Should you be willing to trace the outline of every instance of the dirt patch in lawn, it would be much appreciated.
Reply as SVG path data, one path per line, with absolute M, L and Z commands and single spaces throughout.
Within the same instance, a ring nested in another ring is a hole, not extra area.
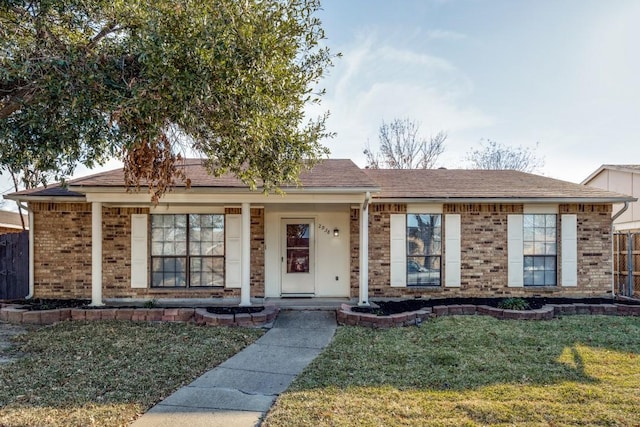
M 352 307 L 351 310 L 360 313 L 368 313 L 382 316 L 419 310 L 423 308 L 445 305 L 485 305 L 493 307 L 498 307 L 506 298 L 446 298 L 444 299 L 410 299 L 398 301 L 377 301 L 370 307 Z M 572 298 L 533 297 L 529 298 L 521 298 L 526 301 L 530 310 L 538 309 L 548 304 L 575 304 L 579 303 L 586 304 L 619 304 L 640 305 L 640 301 L 634 300 L 621 300 L 610 298 Z
M 8 363 L 16 359 L 22 355 L 13 349 L 14 345 L 12 342 L 12 338 L 17 335 L 24 333 L 26 329 L 20 326 L 2 322 L 0 322 L 0 364 Z

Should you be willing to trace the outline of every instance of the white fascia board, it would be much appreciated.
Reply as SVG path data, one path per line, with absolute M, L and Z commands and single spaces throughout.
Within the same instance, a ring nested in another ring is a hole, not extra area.
M 298 194 L 272 195 L 266 196 L 261 193 L 245 194 L 206 194 L 180 193 L 172 192 L 161 196 L 160 204 L 187 204 L 192 205 L 219 204 L 226 205 L 244 203 L 264 205 L 272 203 L 287 204 L 297 203 L 302 204 L 308 203 L 343 204 L 361 203 L 363 194 Z M 146 193 L 88 193 L 85 198 L 89 202 L 98 202 L 120 204 L 150 204 L 150 194 Z
M 603 171 L 608 168 L 604 165 L 601 165 L 597 170 L 592 173 L 586 178 L 581 182 L 581 185 L 585 185 L 592 180 Z
M 13 196 L 11 195 L 5 195 L 4 198 L 8 200 L 26 202 L 55 202 L 59 203 L 72 202 L 85 202 L 87 201 L 85 196 L 44 196 L 22 195 Z
M 380 192 L 380 188 L 376 187 L 305 187 L 301 186 L 299 187 L 281 187 L 280 190 L 285 194 L 363 194 L 367 192 L 374 193 Z M 176 194 L 206 194 L 210 195 L 227 194 L 237 194 L 252 195 L 256 194 L 268 196 L 280 196 L 274 192 L 265 193 L 260 189 L 253 190 L 243 187 L 192 187 L 188 189 L 181 187 L 173 187 L 170 192 Z M 68 190 L 84 194 L 103 193 L 128 194 L 137 192 L 147 194 L 146 187 L 141 187 L 140 190 L 132 190 L 128 191 L 123 187 L 98 187 L 76 186 L 70 185 Z

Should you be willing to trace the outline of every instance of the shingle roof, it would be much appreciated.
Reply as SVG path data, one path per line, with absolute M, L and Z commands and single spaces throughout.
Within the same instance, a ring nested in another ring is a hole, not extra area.
M 381 198 L 473 199 L 482 198 L 492 199 L 521 198 L 534 198 L 557 199 L 569 198 L 578 199 L 632 199 L 632 197 L 594 188 L 541 176 L 510 170 L 460 170 L 438 169 L 414 170 L 397 170 L 365 169 L 365 173 L 374 181 L 378 183 L 383 190 L 375 196 Z
M 367 188 L 376 189 L 377 185 L 357 166 L 350 159 L 325 159 L 310 170 L 303 170 L 299 177 L 302 188 Z M 217 177 L 210 175 L 199 159 L 187 159 L 184 165 L 185 176 L 191 180 L 191 187 L 234 188 L 247 188 L 246 184 L 231 174 L 227 174 Z M 123 170 L 118 170 L 111 171 L 73 180 L 68 183 L 70 187 L 78 189 L 82 187 L 122 187 L 124 183 Z M 184 187 L 184 183 L 178 181 L 175 187 Z M 290 188 L 296 185 L 282 185 L 283 188 Z M 258 182 L 258 187 L 262 186 Z
M 601 202 L 611 202 L 634 201 L 633 197 L 591 187 L 511 170 L 459 170 L 437 169 L 413 170 L 360 169 L 349 159 L 328 159 L 301 174 L 300 179 L 302 186 L 300 191 L 307 189 L 334 189 L 338 191 L 370 191 L 375 199 L 422 199 L 426 200 L 499 199 L 586 200 L 597 200 Z M 123 171 L 119 169 L 72 180 L 68 189 L 57 185 L 14 193 L 8 197 L 19 199 L 23 196 L 52 198 L 73 197 L 82 197 L 93 188 L 123 188 Z M 185 173 L 191 180 L 191 188 L 227 189 L 245 191 L 248 187 L 232 175 L 226 175 L 217 178 L 209 175 L 200 160 L 187 160 L 185 166 Z M 292 186 L 283 186 L 284 191 L 291 191 Z M 185 187 L 180 182 L 176 187 Z
M 59 184 L 53 184 L 46 187 L 40 187 L 32 189 L 23 190 L 18 192 L 12 193 L 8 195 L 11 198 L 15 198 L 12 196 L 25 196 L 50 197 L 84 197 L 84 194 L 72 191 L 64 187 Z
M 22 222 L 20 218 L 20 214 L 16 212 L 0 210 L 0 226 L 11 228 L 22 228 Z M 24 222 L 24 224 L 28 226 L 29 222 L 27 215 L 22 215 Z

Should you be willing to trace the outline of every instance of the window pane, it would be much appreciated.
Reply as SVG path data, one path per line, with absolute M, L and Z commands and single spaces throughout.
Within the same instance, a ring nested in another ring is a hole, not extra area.
M 409 257 L 407 261 L 407 286 L 440 286 L 440 268 L 441 256 L 433 256 L 427 257 L 422 256 L 418 257 Z
M 545 227 L 545 215 L 533 215 L 534 228 L 535 227 Z
M 310 232 L 308 224 L 287 224 L 287 247 L 309 247 L 310 237 Z
M 536 242 L 535 244 L 534 242 L 534 254 L 537 255 L 541 255 L 545 254 L 545 244 Z
M 545 231 L 545 240 L 550 241 L 555 241 L 556 237 L 556 229 L 555 227 L 553 228 L 546 228 Z
M 523 245 L 523 253 L 526 255 L 534 255 L 534 245 L 533 243 L 525 242 Z
M 556 284 L 556 274 L 555 270 L 551 271 L 545 271 L 545 285 L 550 286 L 555 286 Z
M 550 214 L 549 215 L 545 215 L 545 226 L 549 228 L 555 228 L 556 226 L 556 215 Z
M 153 224 L 152 226 L 151 235 L 152 241 L 159 241 L 164 239 L 164 233 L 162 228 L 154 228 Z
M 186 279 L 184 267 L 185 262 L 185 258 L 167 258 L 160 257 L 152 259 L 152 286 L 157 287 L 173 287 L 186 286 Z
M 524 269 L 526 270 L 524 271 L 533 269 L 533 265 L 534 265 L 533 261 L 533 257 L 527 256 L 525 256 L 524 259 Z
M 556 243 L 546 243 L 545 246 L 545 252 L 543 252 L 547 255 L 555 255 L 556 253 Z
M 534 270 L 544 270 L 545 262 L 544 258 L 542 257 L 534 257 Z
M 533 279 L 534 285 L 543 285 L 544 283 L 544 277 L 545 273 L 546 272 L 537 270 L 533 272 Z
M 154 243 L 156 242 L 152 243 L 152 252 L 151 254 L 155 256 L 158 255 L 163 255 L 163 243 Z
M 555 272 L 556 266 L 556 261 L 555 257 L 545 257 L 545 269 L 548 270 L 554 270 Z
M 190 273 L 191 277 L 191 286 L 224 286 L 224 258 L 218 257 L 191 257 L 191 269 Z
M 303 249 L 287 249 L 287 273 L 309 273 L 309 249 L 301 248 Z
M 533 285 L 533 271 L 529 271 L 525 270 L 524 273 L 524 285 Z
M 528 214 L 527 214 L 523 216 L 523 224 L 525 228 L 532 228 L 534 225 L 534 215 Z
M 533 233 L 533 228 L 528 227 L 524 227 L 523 232 L 523 237 L 524 241 L 533 241 L 534 231 Z
M 441 252 L 441 229 L 440 225 L 441 219 L 441 215 L 414 214 L 407 214 L 407 251 L 408 255 L 439 255 Z

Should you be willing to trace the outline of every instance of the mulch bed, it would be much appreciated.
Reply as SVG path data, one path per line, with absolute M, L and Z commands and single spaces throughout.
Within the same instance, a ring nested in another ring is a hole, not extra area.
M 375 314 L 379 316 L 383 316 L 419 310 L 423 308 L 446 305 L 487 305 L 493 307 L 497 307 L 506 298 L 446 298 L 442 299 L 410 299 L 398 301 L 376 301 L 375 306 L 367 307 L 351 307 L 352 312 Z M 636 300 L 632 300 L 608 298 L 590 298 L 530 297 L 528 298 L 521 298 L 529 304 L 529 310 L 534 310 L 542 307 L 547 304 L 574 304 L 578 303 L 587 304 L 617 304 L 640 305 L 640 301 Z
M 247 314 L 258 313 L 264 310 L 263 306 L 238 307 L 230 306 L 232 307 L 207 307 L 207 312 L 215 314 Z

